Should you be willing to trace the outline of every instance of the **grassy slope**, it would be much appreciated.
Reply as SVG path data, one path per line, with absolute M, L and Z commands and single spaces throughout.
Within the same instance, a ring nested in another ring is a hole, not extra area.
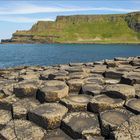
M 54 38 L 51 37 L 50 40 L 54 42 L 67 43 L 140 43 L 140 33 L 135 31 L 133 30 L 135 29 L 130 28 L 124 18 L 124 15 L 108 15 L 104 16 L 76 16 L 58 17 L 58 19 L 54 22 L 39 22 L 33 26 L 31 30 L 27 32 L 18 32 L 14 34 L 18 35 L 21 34 L 21 35 L 25 34 L 25 35 L 29 34 L 34 35 L 34 39 L 38 40 L 42 38 L 46 39 L 48 37 L 53 36 L 59 36 L 59 38 L 53 37 Z

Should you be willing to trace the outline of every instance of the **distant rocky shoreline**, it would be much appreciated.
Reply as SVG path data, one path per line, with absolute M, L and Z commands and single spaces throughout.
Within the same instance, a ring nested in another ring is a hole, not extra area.
M 30 139 L 37 140 L 70 140 L 75 139 L 80 140 L 103 140 L 107 139 L 114 140 L 136 140 L 140 139 L 140 56 L 132 57 L 124 58 L 118 57 L 113 60 L 107 60 L 85 63 L 77 63 L 63 64 L 51 66 L 23 66 L 11 68 L 0 69 L 0 81 L 1 85 L 0 100 L 0 140 L 26 140 Z

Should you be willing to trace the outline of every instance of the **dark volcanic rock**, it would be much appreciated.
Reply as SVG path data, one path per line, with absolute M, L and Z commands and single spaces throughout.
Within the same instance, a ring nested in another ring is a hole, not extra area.
M 99 95 L 103 89 L 103 86 L 93 83 L 88 83 L 90 84 L 85 84 L 82 86 L 81 93 L 89 95 L 94 95 L 92 96 L 96 95 Z
M 54 129 L 56 130 L 52 130 L 47 132 L 46 133 L 43 139 L 44 140 L 72 140 L 72 138 L 71 138 L 67 135 L 60 129 Z
M 68 96 L 69 87 L 67 86 L 65 82 L 60 81 L 56 80 L 49 80 L 44 84 L 45 85 L 40 88 L 39 89 L 37 93 L 37 100 L 38 98 L 41 102 L 46 101 L 48 102 L 59 101 L 60 99 L 65 97 Z
M 133 98 L 129 100 L 125 103 L 126 108 L 136 114 L 140 114 L 140 99 Z
M 32 110 L 28 113 L 28 117 L 30 121 L 32 121 L 42 127 L 46 129 L 53 129 L 59 127 L 63 116 L 67 113 L 68 109 L 65 107 L 57 103 L 47 103 L 43 104 L 39 106 L 36 109 Z
M 79 139 L 83 137 L 88 134 L 90 134 L 94 136 L 100 135 L 100 131 L 99 124 L 97 116 L 92 113 L 84 112 L 76 112 L 74 113 L 69 113 L 62 121 L 62 123 L 61 128 L 74 139 Z
M 90 111 L 97 113 L 100 112 L 110 109 L 119 108 L 123 107 L 123 106 L 125 102 L 125 101 L 120 98 L 121 99 L 117 98 L 112 98 L 106 95 L 102 94 L 103 95 L 99 95 L 92 98 L 89 105 L 90 107 Z
M 126 99 L 130 98 L 135 97 L 135 93 L 136 95 L 134 87 L 129 85 L 121 84 L 116 84 L 114 85 L 107 85 L 104 90 L 103 93 L 107 94 L 108 96 L 112 96 L 116 98 L 119 97 L 124 98 L 122 99 Z
M 0 139 L 3 140 L 42 140 L 43 136 L 44 138 L 45 131 L 41 128 L 30 122 L 26 120 L 15 120 L 11 121 L 7 124 L 5 128 L 0 131 Z
M 86 111 L 87 110 L 87 106 L 89 102 L 91 97 L 86 95 L 72 95 L 66 98 L 62 99 L 61 99 L 60 103 L 66 106 L 69 110 L 70 111 Z
M 114 138 L 116 140 L 139 140 L 140 138 L 140 115 L 137 115 L 132 117 L 127 121 L 126 121 L 118 127 L 116 131 L 113 132 Z
M 100 113 L 100 118 L 101 124 L 102 134 L 107 137 L 109 137 L 111 132 L 116 130 L 118 126 L 119 126 L 126 121 L 133 115 L 126 110 L 124 109 L 116 109 L 114 110 L 108 110 Z
M 11 120 L 12 120 L 12 115 L 10 111 L 0 109 L 0 129 L 4 128 L 5 125 Z
M 40 105 L 39 101 L 38 101 L 34 99 L 25 98 L 23 99 L 18 101 L 13 104 L 13 111 L 12 109 L 13 113 L 13 118 L 16 119 L 26 119 L 27 115 L 28 112 L 34 109 Z
M 12 95 L 10 96 L 9 96 L 5 98 L 0 100 L 0 109 L 10 110 L 11 112 L 12 108 L 12 104 L 18 101 L 20 99 L 14 96 L 16 95 Z
M 68 87 L 69 85 L 70 92 L 79 92 L 81 88 L 84 83 L 83 79 L 71 79 L 67 81 Z
M 138 72 L 130 72 L 125 74 L 124 74 L 121 79 L 121 83 L 128 84 L 129 85 L 140 84 L 140 73 Z
M 139 118 L 140 110 L 140 68 L 139 64 L 140 60 L 140 55 L 139 57 L 117 58 L 110 60 L 98 62 L 84 63 L 74 63 L 61 65 L 47 66 L 27 66 L 4 69 L 0 69 L 0 140 L 70 140 L 74 139 L 83 140 L 140 140 L 140 116 Z
M 36 93 L 38 88 L 37 87 L 37 83 L 36 82 L 28 81 L 24 81 L 22 82 L 21 82 L 14 86 L 14 92 L 17 97 L 22 98 L 28 97 L 32 97 L 36 98 Z

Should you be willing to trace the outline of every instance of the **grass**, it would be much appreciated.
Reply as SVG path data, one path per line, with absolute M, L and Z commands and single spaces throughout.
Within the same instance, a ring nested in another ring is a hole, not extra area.
M 22 32 L 20 32 L 14 33 L 17 35 L 32 35 L 37 39 L 46 39 L 47 41 L 48 37 L 51 42 L 67 43 L 71 42 L 76 43 L 124 43 L 140 43 L 140 33 L 135 31 L 134 29 L 129 26 L 130 22 L 130 16 L 129 19 L 129 25 L 127 22 L 124 17 L 124 15 L 105 15 L 107 16 L 102 16 L 92 17 L 92 15 L 90 21 L 86 16 L 80 17 L 81 16 L 73 17 L 75 16 L 69 17 L 63 17 L 62 19 L 58 20 L 55 22 L 39 22 L 35 25 L 33 26 L 31 30 Z M 137 16 L 136 14 L 136 18 L 139 18 L 138 14 Z M 90 17 L 91 16 L 87 17 L 90 18 Z

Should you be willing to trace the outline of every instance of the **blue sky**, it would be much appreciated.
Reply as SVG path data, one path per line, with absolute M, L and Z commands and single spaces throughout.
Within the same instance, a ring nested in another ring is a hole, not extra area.
M 5 38 L 10 38 L 12 33 L 18 30 L 30 29 L 32 25 L 38 21 L 39 20 L 55 20 L 56 16 L 61 15 L 65 15 L 86 14 L 114 14 L 127 13 L 135 11 L 140 11 L 140 0 L 0 0 L 0 39 Z

